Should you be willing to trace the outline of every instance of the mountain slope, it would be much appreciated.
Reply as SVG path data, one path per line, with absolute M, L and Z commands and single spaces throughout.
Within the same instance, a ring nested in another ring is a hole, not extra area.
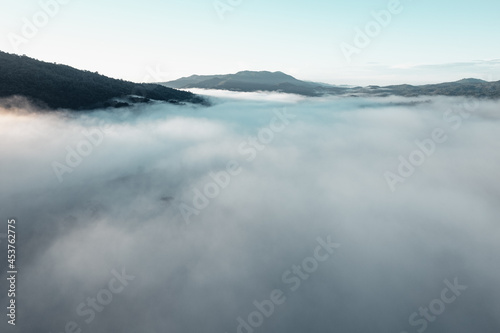
M 195 88 L 224 90 L 248 92 L 263 91 L 270 91 L 299 94 L 307 96 L 320 96 L 326 93 L 340 93 L 345 91 L 345 88 L 341 88 L 318 83 L 301 81 L 291 76 L 281 72 L 276 72 L 262 71 L 258 72 L 252 71 L 243 71 L 235 74 L 221 75 L 211 75 L 203 76 L 195 75 L 168 82 L 162 84 L 168 87 L 183 89 Z
M 80 70 L 67 66 L 39 61 L 28 57 L 5 53 L 0 51 L 0 97 L 23 96 L 42 106 L 54 109 L 63 108 L 77 110 L 91 109 L 110 106 L 120 107 L 129 105 L 136 102 L 146 102 L 150 100 L 164 101 L 174 103 L 188 102 L 193 103 L 206 103 L 204 99 L 191 93 L 168 88 L 157 84 L 141 84 L 120 80 L 113 79 L 99 74 Z

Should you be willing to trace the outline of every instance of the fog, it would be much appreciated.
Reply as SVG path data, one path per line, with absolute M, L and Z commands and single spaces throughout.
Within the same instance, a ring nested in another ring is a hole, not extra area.
M 500 227 L 500 129 L 499 102 L 458 98 L 369 98 L 359 97 L 305 98 L 276 94 L 212 93 L 213 107 L 160 104 L 82 113 L 32 111 L 28 105 L 0 109 L 0 203 L 2 219 L 16 218 L 18 279 L 16 327 L 0 321 L 1 332 L 204 332 L 208 333 L 259 332 L 288 333 L 317 332 L 498 332 L 500 328 L 499 245 Z M 8 284 L 1 283 L 0 303 L 6 313 Z M 6 260 L 2 260 L 1 281 L 6 281 Z M 5 222 L 0 231 L 8 231 Z

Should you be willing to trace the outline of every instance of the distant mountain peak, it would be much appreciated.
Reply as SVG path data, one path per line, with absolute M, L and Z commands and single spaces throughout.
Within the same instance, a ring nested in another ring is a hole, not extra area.
M 236 77 L 241 76 L 261 77 L 264 79 L 272 77 L 276 78 L 297 80 L 292 76 L 284 73 L 280 71 L 270 72 L 272 71 L 250 71 L 246 70 L 248 71 L 242 71 L 235 73 L 237 74 L 231 74 Z
M 302 81 L 280 71 L 270 72 L 272 71 L 253 71 L 247 70 L 238 72 L 234 74 L 218 75 L 193 76 L 164 83 L 162 84 L 168 87 L 182 89 L 198 88 L 205 89 L 213 89 L 250 92 L 255 91 L 273 91 L 297 94 L 308 96 L 318 96 L 324 93 L 317 90 L 322 87 L 324 90 L 325 85 L 318 83 Z
M 275 72 L 263 70 L 264 71 L 256 71 L 247 70 L 243 71 L 240 71 L 233 75 L 244 74 L 252 74 L 257 75 L 262 74 L 266 74 L 281 75 L 290 76 L 290 75 L 283 73 L 285 72 L 277 71 L 273 71 Z
M 459 83 L 466 83 L 470 84 L 479 83 L 486 83 L 487 81 L 479 79 L 473 78 L 465 78 L 456 82 Z

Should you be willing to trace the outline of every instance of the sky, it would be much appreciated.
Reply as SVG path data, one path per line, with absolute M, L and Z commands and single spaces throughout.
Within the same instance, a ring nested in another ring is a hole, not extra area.
M 382 0 L 337 1 L 255 0 L 168 0 L 129 1 L 93 0 L 30 0 L 22 1 L 1 0 L 0 51 L 23 54 L 45 61 L 61 63 L 115 77 L 138 82 L 166 81 L 194 74 L 225 74 L 245 70 L 283 71 L 300 79 L 339 84 L 353 84 L 357 85 L 403 83 L 429 83 L 458 80 L 467 77 L 474 77 L 490 81 L 500 80 L 500 45 L 496 41 L 495 33 L 500 31 L 500 3 L 496 1 L 446 0 L 435 2 L 420 0 L 402 0 L 398 3 Z M 369 27 L 373 28 L 367 42 L 356 45 L 355 39 L 359 32 Z M 356 48 L 356 53 L 345 53 L 346 46 Z M 374 25 L 374 13 L 378 13 L 380 22 Z M 36 31 L 30 30 L 29 25 L 35 25 Z M 390 13 L 390 17 L 379 13 Z

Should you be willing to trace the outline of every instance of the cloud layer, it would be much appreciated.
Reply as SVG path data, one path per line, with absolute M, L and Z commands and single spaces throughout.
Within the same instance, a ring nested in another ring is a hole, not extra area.
M 0 198 L 3 216 L 18 219 L 18 324 L 10 332 L 64 332 L 67 327 L 84 332 L 289 332 L 444 332 L 498 332 L 500 303 L 498 280 L 500 173 L 498 102 L 445 98 L 396 98 L 374 99 L 354 98 L 296 99 L 287 103 L 279 96 L 219 96 L 212 108 L 183 107 L 161 104 L 120 111 L 77 114 L 28 113 L 3 110 L 0 116 L 1 137 Z M 435 148 L 404 182 L 398 182 L 393 193 L 384 175 L 389 172 L 399 176 L 400 156 L 408 160 L 420 142 L 430 138 L 437 127 L 444 131 L 448 140 L 435 144 Z M 329 239 L 341 245 L 331 253 L 321 244 Z M 467 288 L 454 294 L 448 285 L 456 280 Z M 456 296 L 451 303 L 439 302 L 446 287 L 445 299 Z M 273 296 L 275 301 L 271 315 L 265 315 Z M 236 163 L 233 175 L 227 170 L 229 161 Z M 419 309 L 430 308 L 427 318 Z M 1 305 L 7 300 L 2 291 Z

